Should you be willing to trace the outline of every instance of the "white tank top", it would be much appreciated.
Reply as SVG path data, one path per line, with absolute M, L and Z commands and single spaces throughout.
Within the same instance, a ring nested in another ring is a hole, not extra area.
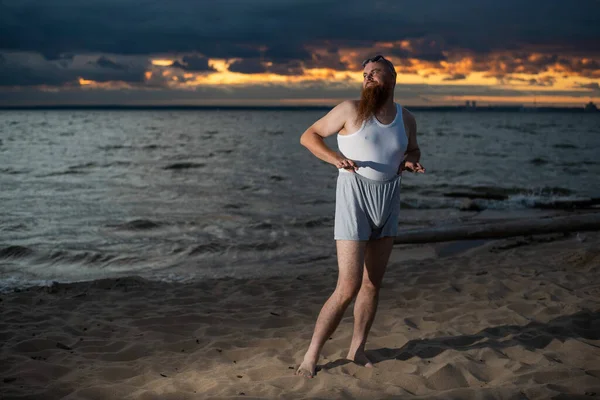
M 337 134 L 338 149 L 346 159 L 354 160 L 358 168 L 356 172 L 367 178 L 380 181 L 390 180 L 395 177 L 408 145 L 408 140 L 405 130 L 402 115 L 402 107 L 395 103 L 396 107 L 396 118 L 389 124 L 382 124 L 374 116 L 364 122 L 359 130 L 351 134 L 345 135 Z M 339 173 L 352 173 L 341 168 Z

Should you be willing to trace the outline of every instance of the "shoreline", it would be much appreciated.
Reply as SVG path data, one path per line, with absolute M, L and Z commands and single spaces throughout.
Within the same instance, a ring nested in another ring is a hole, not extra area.
M 38 286 L 45 287 L 52 285 L 55 281 L 59 283 L 68 283 L 91 282 L 97 280 L 122 278 L 136 276 L 150 281 L 191 283 L 228 277 L 241 278 L 263 278 L 271 276 L 281 276 L 292 277 L 295 273 L 289 269 L 305 271 L 317 269 L 323 271 L 329 268 L 337 269 L 334 240 L 331 238 L 330 252 L 325 255 L 321 251 L 314 254 L 308 253 L 300 262 L 283 254 L 278 255 L 280 266 L 253 274 L 251 269 L 247 268 L 243 270 L 229 267 L 234 264 L 245 265 L 232 258 L 228 259 L 225 252 L 219 262 L 229 266 L 227 270 L 239 275 L 210 276 L 211 271 L 183 266 L 175 271 L 169 268 L 141 270 L 137 264 L 135 270 L 128 273 L 126 264 L 121 264 L 119 254 L 100 250 L 86 252 L 81 249 L 59 249 L 49 252 L 43 248 L 38 248 L 16 244 L 0 247 L 0 260 L 8 265 L 13 264 L 12 271 L 22 271 L 17 275 L 2 277 L 1 281 L 0 294 Z M 412 243 L 420 243 L 430 250 L 422 253 L 423 246 L 401 247 L 418 260 L 426 256 L 445 256 L 459 253 L 465 249 L 473 248 L 492 240 L 499 240 L 501 237 L 464 237 L 447 234 L 452 230 L 469 230 L 473 227 L 478 235 L 482 233 L 484 226 L 492 227 L 510 224 L 518 228 L 520 222 L 530 224 L 562 217 L 584 217 L 588 214 L 600 217 L 599 209 L 563 210 L 516 210 L 508 212 L 501 210 L 465 211 L 440 209 L 423 210 L 406 209 L 402 214 L 400 223 L 401 227 L 396 245 L 411 242 L 398 239 L 418 233 L 421 239 Z M 85 263 L 96 259 L 112 260 L 124 270 L 111 273 L 98 268 L 94 277 L 94 269 Z M 56 278 L 51 272 L 58 275 L 61 271 L 54 268 L 57 262 L 65 262 L 70 271 L 76 271 L 80 262 L 85 269 L 87 275 Z M 513 231 L 511 238 L 525 240 L 529 235 L 516 235 Z M 181 252 L 189 251 L 196 252 L 197 248 L 193 246 L 188 249 L 182 248 Z M 209 246 L 207 252 L 219 258 L 219 252 L 214 253 Z M 30 274 L 28 263 L 35 267 L 34 275 Z M 560 234 L 561 233 L 535 234 L 536 238 L 546 235 Z M 426 232 L 437 232 L 427 240 Z M 332 226 L 325 225 L 319 229 L 332 229 Z M 187 263 L 192 265 L 195 261 L 192 257 Z M 404 260 L 410 261 L 410 257 L 402 256 Z M 446 249 L 440 254 L 436 249 Z M 46 265 L 53 268 L 47 270 Z M 257 249 L 256 254 L 262 254 Z
M 93 399 L 317 398 L 332 399 L 347 397 L 365 399 L 394 397 L 475 399 L 483 397 L 545 399 L 558 395 L 583 396 L 600 391 L 600 231 L 564 236 L 560 234 L 486 241 L 462 248 L 454 243 L 430 245 L 395 245 L 382 288 L 379 309 L 367 345 L 367 353 L 376 361 L 373 369 L 362 368 L 344 359 L 351 338 L 352 318 L 350 306 L 336 332 L 324 347 L 319 371 L 312 381 L 292 375 L 307 348 L 319 308 L 334 288 L 337 271 L 332 265 L 325 273 L 255 279 L 224 278 L 191 283 L 165 283 L 133 277 L 53 285 L 0 294 L 2 350 L 0 360 L 1 397 L 8 399 Z

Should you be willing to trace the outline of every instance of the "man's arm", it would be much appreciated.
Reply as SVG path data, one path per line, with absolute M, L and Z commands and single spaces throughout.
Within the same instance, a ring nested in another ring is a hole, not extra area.
M 352 101 L 348 100 L 341 103 L 335 107 L 327 114 L 316 122 L 303 133 L 300 139 L 300 143 L 308 149 L 314 155 L 320 159 L 336 166 L 337 168 L 356 169 L 355 163 L 351 160 L 347 160 L 340 154 L 330 149 L 325 143 L 323 139 L 339 132 L 354 113 L 354 105 Z
M 404 160 L 410 162 L 415 163 L 419 162 L 421 155 L 417 140 L 417 125 L 415 117 L 410 113 L 406 112 L 405 120 L 407 129 L 408 139 L 408 145 L 405 154 Z
M 425 173 L 425 170 L 419 162 L 421 155 L 417 140 L 417 125 L 415 117 L 409 111 L 403 111 L 403 115 L 408 138 L 408 145 L 404 155 L 404 159 L 400 167 L 400 170 L 407 170 L 411 172 Z

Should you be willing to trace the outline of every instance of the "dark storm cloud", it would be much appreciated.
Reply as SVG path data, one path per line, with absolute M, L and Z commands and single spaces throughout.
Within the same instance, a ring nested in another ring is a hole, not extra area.
M 232 62 L 228 67 L 229 71 L 234 72 L 246 74 L 252 74 L 263 73 L 267 71 L 267 69 L 263 63 L 260 59 L 244 59 L 242 60 L 237 60 Z
M 182 64 L 178 61 L 172 62 L 171 67 L 179 68 L 186 71 L 201 72 L 212 72 L 216 71 L 213 67 L 208 64 L 209 59 L 207 57 L 199 56 L 184 56 L 182 59 Z
M 410 52 L 425 60 L 443 60 L 442 50 L 464 49 L 484 54 L 492 50 L 516 49 L 539 46 L 569 53 L 600 53 L 600 16 L 598 0 L 578 0 L 575 6 L 556 0 L 460 0 L 452 2 L 445 0 L 411 1 L 377 0 L 371 3 L 360 0 L 263 0 L 245 1 L 237 0 L 209 1 L 183 0 L 168 2 L 156 0 L 122 0 L 118 2 L 106 2 L 102 0 L 59 0 L 51 2 L 43 0 L 0 2 L 0 49 L 35 51 L 53 59 L 64 53 L 84 53 L 139 54 L 185 52 L 199 52 L 210 58 L 249 58 L 262 56 L 275 62 L 312 59 L 305 46 L 329 41 L 341 46 L 355 42 L 368 43 L 430 37 L 443 38 L 443 44 L 431 48 L 427 42 Z
M 600 61 L 591 59 L 579 60 L 571 60 L 562 58 L 558 63 L 564 68 L 569 71 L 573 71 L 577 72 L 582 76 L 593 78 L 600 78 Z
M 544 76 L 546 77 L 535 78 L 531 78 L 528 82 L 530 86 L 548 87 L 553 86 L 557 79 L 553 76 Z
M 385 49 L 381 49 L 382 53 L 401 58 L 413 58 L 425 61 L 438 62 L 447 60 L 447 56 L 443 53 L 445 45 L 445 42 L 443 38 L 439 36 L 435 37 L 428 35 L 428 36 L 411 40 L 410 41 L 410 48 L 398 48 L 396 47 L 385 51 Z
M 124 67 L 123 69 L 105 68 L 100 68 L 77 70 L 67 70 L 67 73 L 72 76 L 76 74 L 76 76 L 89 80 L 92 80 L 98 82 L 104 82 L 117 81 L 129 83 L 139 83 L 144 82 L 146 69 L 142 66 L 133 66 L 131 67 Z
M 282 62 L 286 62 L 292 60 L 306 60 L 311 58 L 311 53 L 304 48 L 301 44 L 287 43 L 284 42 L 280 43 L 276 43 L 269 45 L 267 49 L 264 54 L 264 58 L 278 63 Z
M 305 62 L 306 68 L 326 68 L 335 70 L 342 71 L 348 70 L 349 66 L 347 63 L 340 60 L 340 56 L 337 50 L 329 49 L 325 54 L 317 53 L 313 54 L 312 59 Z
M 456 73 L 451 76 L 443 78 L 444 81 L 453 81 L 462 80 L 466 79 L 466 78 L 465 74 Z
M 16 64 L 8 62 L 4 62 L 0 64 L 0 87 L 5 86 L 30 86 L 43 85 L 58 86 L 75 81 L 77 76 L 70 75 L 63 73 L 59 67 L 55 66 L 49 67 L 42 69 L 29 66 Z
M 302 75 L 304 71 L 304 68 L 301 62 L 297 61 L 292 61 L 282 64 L 275 64 L 271 65 L 268 69 L 269 72 L 280 75 L 285 75 L 289 76 L 298 75 Z
M 98 66 L 102 68 L 108 68 L 118 70 L 123 70 L 127 69 L 127 67 L 123 65 L 117 63 L 104 56 L 102 56 L 94 63 Z
M 76 61 L 76 57 L 71 61 L 61 60 L 49 61 L 41 57 L 19 54 L 8 54 L 1 55 L 4 61 L 0 63 L 0 86 L 30 86 L 41 85 L 58 86 L 68 84 L 77 84 L 80 78 L 100 82 L 119 81 L 133 83 L 143 82 L 147 63 L 141 60 L 130 62 L 116 62 L 104 56 L 88 61 Z
M 513 82 L 525 83 L 531 86 L 545 87 L 549 87 L 553 86 L 556 82 L 556 78 L 553 76 L 543 76 L 536 78 L 530 78 L 526 79 L 509 75 L 505 75 L 507 76 L 496 77 L 501 83 L 506 84 L 510 84 Z

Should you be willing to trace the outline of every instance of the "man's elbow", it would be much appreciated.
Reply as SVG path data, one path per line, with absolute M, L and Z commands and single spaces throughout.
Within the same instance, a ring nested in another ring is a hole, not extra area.
M 306 136 L 307 132 L 306 132 L 302 134 L 300 138 L 300 144 L 305 147 L 306 147 Z
M 301 136 L 300 139 L 300 144 L 305 147 L 308 147 L 308 145 L 312 136 L 314 135 L 314 130 L 313 132 L 312 128 L 308 128 Z

